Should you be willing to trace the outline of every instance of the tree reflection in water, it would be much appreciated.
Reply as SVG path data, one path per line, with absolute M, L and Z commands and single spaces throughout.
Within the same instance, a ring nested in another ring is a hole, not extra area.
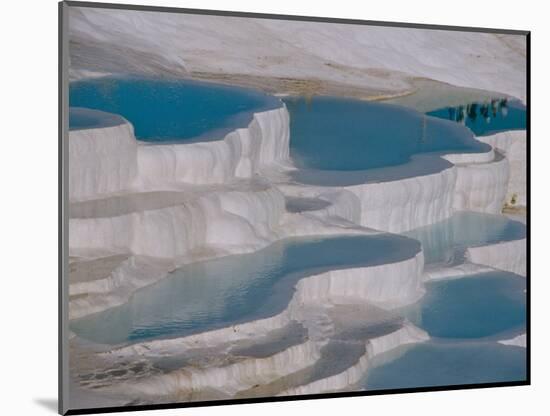
M 494 99 L 486 103 L 472 103 L 465 106 L 451 107 L 448 108 L 448 119 L 464 124 L 468 121 L 475 122 L 478 117 L 484 119 L 486 123 L 490 123 L 492 118 L 495 118 L 499 113 L 502 117 L 506 117 L 508 113 L 508 99 Z

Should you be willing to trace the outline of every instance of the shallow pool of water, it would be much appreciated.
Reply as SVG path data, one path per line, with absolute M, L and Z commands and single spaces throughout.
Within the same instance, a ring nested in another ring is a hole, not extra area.
M 524 129 L 526 128 L 526 107 L 519 101 L 504 100 L 493 100 L 489 102 L 481 103 L 472 103 L 464 106 L 452 107 L 448 107 L 432 111 L 427 113 L 428 115 L 457 122 L 466 125 L 477 136 L 481 136 L 493 134 L 502 131 Z
M 431 342 L 401 348 L 391 354 L 400 356 L 370 369 L 367 376 L 359 383 L 359 389 L 374 390 L 458 385 L 467 384 L 521 381 L 526 380 L 526 352 L 525 348 L 506 346 L 494 342 L 490 343 L 478 342 Z
M 240 127 L 246 127 L 251 120 L 253 113 L 279 107 L 282 103 L 277 98 L 254 90 L 210 83 L 185 80 L 171 80 L 122 77 L 105 77 L 94 79 L 70 82 L 69 105 L 73 107 L 82 107 L 120 115 L 132 123 L 137 139 L 153 142 L 175 142 L 185 140 L 215 140 L 221 138 L 230 131 Z M 72 119 L 69 129 L 82 128 L 78 120 Z
M 403 234 L 421 242 L 426 263 L 452 263 L 456 260 L 455 256 L 461 255 L 466 248 L 525 238 L 526 234 L 526 227 L 521 222 L 510 220 L 507 216 L 464 211 L 457 212 L 449 219 L 410 231 Z
M 431 152 L 487 152 L 490 148 L 486 145 L 474 140 L 470 131 L 458 124 L 431 117 L 407 108 L 393 105 L 332 97 L 315 97 L 309 100 L 293 98 L 284 100 L 290 114 L 290 126 L 291 132 L 290 153 L 298 168 L 307 169 L 346 171 L 356 171 L 398 165 L 407 162 L 412 155 Z
M 185 266 L 153 285 L 144 288 L 135 293 L 127 303 L 71 322 L 71 330 L 82 337 L 98 342 L 113 344 L 159 337 L 182 336 L 274 315 L 284 310 L 293 295 L 296 282 L 304 277 L 329 270 L 385 264 L 412 257 L 420 250 L 420 244 L 414 240 L 399 236 L 385 234 L 372 236 L 334 237 L 318 239 L 305 238 L 282 240 L 251 254 L 235 255 Z
M 525 278 L 511 273 L 496 271 L 468 277 L 431 282 L 426 285 L 427 292 L 423 299 L 416 304 L 401 311 L 403 315 L 428 333 L 432 339 L 425 343 L 403 346 L 375 358 L 372 367 L 359 384 L 359 389 L 387 389 L 454 385 L 525 380 L 526 374 L 526 348 L 498 344 L 498 340 L 509 339 L 520 333 L 525 332 L 526 312 Z
M 465 339 L 490 337 L 500 333 L 519 332 L 525 327 L 526 317 L 526 309 L 525 278 L 511 273 L 500 271 L 494 271 L 461 278 L 430 282 L 426 284 L 427 293 L 422 300 L 410 308 L 406 314 L 413 323 L 428 332 L 431 337 Z

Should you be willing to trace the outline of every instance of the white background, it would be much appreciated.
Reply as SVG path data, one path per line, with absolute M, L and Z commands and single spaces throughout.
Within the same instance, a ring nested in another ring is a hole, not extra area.
M 57 2 L 53 0 L 3 1 L 0 14 L 1 48 L 0 130 L 1 250 L 1 336 L 0 344 L 2 363 L 0 413 L 11 415 L 54 415 L 57 395 L 57 193 Z M 545 2 L 476 0 L 438 1 L 341 0 L 330 2 L 298 0 L 259 1 L 247 0 L 155 1 L 134 0 L 142 4 L 349 18 L 532 30 L 532 350 L 532 387 L 522 387 L 340 399 L 246 405 L 150 412 L 136 414 L 168 415 L 280 415 L 358 413 L 376 415 L 412 414 L 433 415 L 495 414 L 508 415 L 547 413 L 550 388 L 548 317 L 549 274 L 547 266 L 549 193 L 548 195 L 550 136 L 544 126 L 549 119 L 545 99 L 548 93 L 549 57 L 549 23 Z

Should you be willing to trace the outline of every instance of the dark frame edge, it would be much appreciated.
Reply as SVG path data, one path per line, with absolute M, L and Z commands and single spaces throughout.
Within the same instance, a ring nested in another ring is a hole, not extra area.
M 80 409 L 71 409 L 65 415 L 80 415 L 102 413 L 175 409 L 201 407 L 212 407 L 228 405 L 298 401 L 325 399 L 360 397 L 427 392 L 455 391 L 462 390 L 494 388 L 526 386 L 531 385 L 528 380 L 519 381 L 477 384 L 470 384 L 450 386 L 439 386 L 421 387 L 364 391 L 345 392 L 273 397 L 268 397 L 237 399 L 175 403 L 111 407 Z
M 315 22 L 377 26 L 434 30 L 477 32 L 516 35 L 526 35 L 531 32 L 527 30 L 521 30 L 494 28 L 471 27 L 463 26 L 441 25 L 422 23 L 410 23 L 354 19 L 348 18 L 335 18 L 316 16 L 290 15 L 251 12 L 233 11 L 227 11 L 207 9 L 199 9 L 161 6 L 154 6 L 131 4 L 124 4 L 67 0 L 64 3 L 71 7 L 80 7 L 124 10 L 191 14 L 217 16 L 251 18 L 285 20 Z
M 527 244 L 526 251 L 527 255 L 526 264 L 526 293 L 527 297 L 526 302 L 526 377 L 528 384 L 531 384 L 531 367 L 532 363 L 531 358 L 531 32 L 527 32 L 526 37 L 526 131 L 526 151 L 527 155 L 526 164 L 526 198 L 527 204 L 526 227 L 526 240 Z
M 68 294 L 68 284 L 66 284 L 66 277 L 68 258 L 68 222 L 66 213 L 68 193 L 67 189 L 68 183 L 67 137 L 68 133 L 68 122 L 67 118 L 68 110 L 68 38 L 67 34 L 68 22 L 67 3 L 62 1 L 58 3 L 58 124 L 58 249 L 58 386 L 58 413 L 64 416 L 69 410 L 69 370 L 68 347 L 68 312 L 67 308 Z

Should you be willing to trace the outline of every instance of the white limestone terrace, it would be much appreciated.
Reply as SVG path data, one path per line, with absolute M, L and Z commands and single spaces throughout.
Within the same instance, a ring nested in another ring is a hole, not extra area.
M 334 96 L 337 90 L 345 91 L 343 95 L 352 96 L 355 90 L 362 90 L 362 96 L 388 96 L 405 94 L 415 90 L 414 80 L 424 78 L 456 86 L 491 91 L 525 100 L 526 94 L 526 45 L 525 36 L 437 30 L 399 28 L 217 16 L 208 16 L 122 10 L 108 10 L 71 7 L 69 17 L 71 71 L 74 77 L 93 72 L 106 73 L 167 74 L 179 77 L 198 77 L 262 87 L 277 93 L 291 93 L 325 91 Z
M 438 222 L 449 218 L 457 210 L 468 210 L 491 213 L 500 213 L 506 200 L 510 175 L 508 160 L 491 148 L 486 152 L 443 155 L 443 159 L 438 154 L 421 154 L 412 156 L 409 162 L 398 166 L 364 171 L 327 171 L 286 169 L 286 179 L 278 184 L 287 194 L 299 197 L 316 198 L 336 188 L 348 192 L 356 202 L 354 206 L 358 211 L 355 216 L 359 224 L 370 228 L 399 233 Z
M 526 348 L 527 344 L 527 338 L 526 334 L 521 334 L 511 339 L 504 340 L 498 341 L 500 343 L 504 345 L 518 346 L 519 347 Z
M 94 392 L 127 397 L 129 403 L 139 397 L 145 402 L 242 397 L 267 394 L 298 394 L 339 390 L 355 383 L 367 370 L 377 344 L 371 311 L 363 315 L 369 329 L 350 345 L 339 341 L 332 328 L 332 317 L 322 324 L 316 321 L 339 305 L 378 305 L 387 311 L 413 302 L 422 295 L 423 257 L 422 252 L 396 262 L 378 266 L 329 271 L 301 280 L 289 305 L 278 315 L 258 320 L 250 317 L 248 321 L 217 330 L 179 338 L 154 340 L 118 349 L 101 346 L 88 346 L 84 340 L 76 337 L 76 349 L 94 363 L 107 361 L 87 380 L 86 369 L 78 366 L 73 371 L 81 379 L 79 388 L 93 387 Z M 70 206 L 71 252 L 78 259 L 72 264 L 77 270 L 94 260 L 104 265 L 105 251 L 121 256 L 113 260 L 115 271 L 107 270 L 99 279 L 84 272 L 84 279 L 71 283 L 73 318 L 125 303 L 132 292 L 165 276 L 173 268 L 190 261 L 258 250 L 271 242 L 289 235 L 345 234 L 354 233 L 372 235 L 380 232 L 360 226 L 365 210 L 354 192 L 347 188 L 316 189 L 311 186 L 280 183 L 290 162 L 285 151 L 280 151 L 281 159 L 273 158 L 273 163 L 259 164 L 258 177 L 238 178 L 212 185 L 192 185 L 169 179 L 159 190 L 138 180 L 140 173 L 137 163 L 134 179 L 118 189 L 88 200 L 73 200 Z M 455 155 L 444 172 L 454 172 L 450 182 L 434 181 L 433 187 L 451 188 L 445 195 L 448 211 L 426 215 L 400 225 L 402 230 L 414 228 L 416 224 L 431 224 L 454 212 L 458 168 L 468 167 L 462 162 L 472 160 L 473 168 L 505 160 L 491 151 L 487 154 Z M 380 338 L 382 345 L 390 344 L 382 352 L 406 343 L 426 340 L 428 336 L 405 322 L 395 321 Z M 307 337 L 288 346 L 281 339 L 280 334 L 293 321 L 307 328 Z M 423 180 L 422 176 L 375 184 L 397 186 L 409 196 L 415 194 L 407 180 Z M 495 185 L 503 202 L 507 180 L 476 182 L 476 186 L 486 186 L 490 195 Z M 249 347 L 261 350 L 259 337 L 267 337 L 266 353 L 259 356 L 251 350 L 243 354 L 243 335 Z M 123 368 L 117 360 L 124 356 L 129 361 L 146 368 L 142 373 Z M 206 357 L 188 357 L 191 344 L 196 348 L 211 348 Z M 350 361 L 334 367 L 334 355 L 343 352 Z M 230 348 L 242 353 L 220 360 L 231 339 Z M 267 130 L 284 133 L 288 126 Z M 173 144 L 181 149 L 197 144 Z M 159 360 L 169 361 L 168 367 L 159 366 Z M 417 193 L 429 198 L 420 185 Z M 102 134 L 106 130 L 100 129 L 90 134 Z M 115 141 L 117 135 L 106 134 Z M 256 136 L 263 141 L 263 132 Z M 234 382 L 226 383 L 229 376 Z
M 446 219 L 458 208 L 492 212 L 500 212 L 507 184 L 505 160 L 492 152 L 454 155 L 450 159 L 461 164 L 444 163 L 442 172 L 418 176 L 414 168 L 404 179 L 342 187 L 315 187 L 281 181 L 292 165 L 288 155 L 288 116 L 283 108 L 255 114 L 249 128 L 229 133 L 223 140 L 182 144 L 138 145 L 129 123 L 103 128 L 70 131 L 71 166 L 70 187 L 72 195 L 95 195 L 95 199 L 83 200 L 74 199 L 70 205 L 70 254 L 83 260 L 104 256 L 101 252 L 127 255 L 130 259 L 102 278 L 76 284 L 72 288 L 71 317 L 77 317 L 122 303 L 135 290 L 158 279 L 178 266 L 203 259 L 257 250 L 281 238 L 292 236 L 363 233 L 371 234 L 374 230 L 400 232 Z M 150 157 L 145 168 L 138 162 L 141 149 L 152 154 L 166 152 L 185 154 L 197 148 L 207 152 L 214 146 L 226 145 L 226 139 L 248 137 L 247 145 L 256 151 L 233 152 L 234 162 L 224 154 L 211 162 L 237 166 L 247 159 L 251 168 L 242 175 L 220 175 L 219 184 L 205 186 L 202 178 L 215 179 L 215 169 L 201 169 L 204 159 L 198 157 L 182 160 Z M 304 195 L 322 204 L 319 208 L 286 209 L 285 202 Z M 182 178 L 172 173 L 183 169 L 196 175 Z M 417 156 L 417 160 L 435 160 L 437 156 Z M 409 163 L 389 170 L 401 170 L 406 173 Z M 170 175 L 151 175 L 169 169 Z M 198 185 L 191 182 L 198 176 Z
M 522 276 L 526 276 L 526 260 L 527 256 L 526 227 L 522 222 L 499 215 L 482 213 L 470 211 L 458 211 L 449 219 L 430 226 L 422 227 L 403 234 L 421 242 L 425 256 L 424 281 L 469 276 L 498 269 L 508 271 Z
M 527 204 L 527 139 L 525 130 L 518 130 L 516 131 L 509 131 L 499 132 L 492 135 L 477 137 L 478 140 L 488 144 L 497 149 L 506 156 L 510 169 L 509 181 L 507 189 L 506 202 L 511 206 L 521 206 L 525 207 Z
M 136 140 L 132 123 L 124 121 L 69 131 L 69 178 L 70 318 L 75 319 L 126 305 L 136 291 L 167 278 L 173 271 L 189 264 L 261 251 L 288 238 L 335 236 L 379 236 L 386 232 L 401 233 L 449 219 L 459 210 L 499 214 L 505 203 L 525 204 L 525 134 L 506 132 L 480 139 L 489 145 L 482 152 L 415 156 L 407 163 L 381 172 L 376 181 L 339 182 L 340 175 L 320 171 L 313 181 L 296 181 L 290 173 L 297 170 L 289 155 L 289 113 L 283 104 L 280 108 L 254 113 L 248 125 L 227 133 L 221 140 L 149 145 Z M 497 268 L 525 275 L 525 238 L 465 248 L 464 262 L 449 264 L 439 270 L 427 270 L 419 243 L 397 235 L 395 241 L 410 240 L 416 248 L 397 253 L 389 261 L 346 268 L 336 267 L 307 273 L 293 283 L 276 314 L 245 317 L 214 329 L 133 342 L 128 345 L 93 344 L 76 335 L 71 340 L 71 351 L 83 360 L 73 360 L 74 405 L 102 406 L 101 398 L 115 395 L 118 403 L 153 403 L 224 398 L 316 393 L 337 390 L 354 384 L 367 370 L 373 356 L 404 344 L 428 340 L 427 334 L 393 313 L 394 309 L 417 301 L 424 294 L 423 282 L 431 277 L 442 278 Z M 418 88 L 418 77 L 491 91 L 525 100 L 525 45 L 522 37 L 486 34 L 419 30 L 233 18 L 70 8 L 71 72 L 73 78 L 118 73 L 210 79 L 266 89 L 272 80 L 281 93 L 324 93 L 347 94 L 357 87 L 363 98 L 409 94 Z M 99 398 L 88 401 L 81 389 L 92 390 Z M 220 27 L 227 36 L 222 43 L 219 39 Z
M 498 212 L 503 204 L 509 182 L 504 157 L 490 148 L 488 152 L 449 155 L 441 172 L 374 183 L 340 186 L 320 187 L 288 181 L 287 171 L 294 169 L 288 155 L 288 117 L 285 107 L 254 115 L 251 127 L 231 132 L 223 140 L 182 144 L 139 145 L 128 122 L 102 128 L 71 131 L 73 172 L 73 197 L 70 204 L 71 302 L 71 317 L 78 318 L 126 303 L 133 292 L 165 277 L 174 269 L 188 263 L 233 254 L 254 252 L 286 237 L 354 234 L 374 236 L 382 231 L 403 231 L 447 219 L 458 209 Z M 380 334 L 369 310 L 363 316 L 368 328 L 357 332 L 353 343 L 341 342 L 333 329 L 335 319 L 329 316 L 333 307 L 379 307 L 391 315 L 391 310 L 416 301 L 423 294 L 424 254 L 418 249 L 386 264 L 327 271 L 305 277 L 296 283 L 294 296 L 282 312 L 271 317 L 253 316 L 220 329 L 187 336 L 147 341 L 126 347 L 90 346 L 80 337 L 73 339 L 74 348 L 96 367 L 105 360 L 105 370 L 97 369 L 88 383 L 85 367 L 75 364 L 73 375 L 80 378 L 79 388 L 93 387 L 94 392 L 119 393 L 131 402 L 140 396 L 144 402 L 173 401 L 174 397 L 192 400 L 271 394 L 299 394 L 339 390 L 355 383 L 367 370 L 378 335 L 392 340 L 384 351 L 400 345 L 428 339 L 424 333 L 397 319 Z M 168 157 L 149 158 L 145 169 L 138 160 L 141 147 L 152 153 L 166 146 L 173 155 L 189 149 L 221 145 L 230 137 L 248 137 L 255 151 L 232 152 L 238 158 L 233 167 L 248 157 L 250 169 L 239 175 L 234 167 L 212 184 L 203 183 L 209 169 L 201 169 L 201 157 L 186 159 L 181 167 L 192 173 L 196 164 L 199 176 L 175 176 L 182 163 L 175 158 L 169 174 L 157 176 L 154 182 L 148 172 L 162 171 Z M 483 247 L 469 250 L 471 261 L 518 272 L 525 257 L 516 247 L 508 251 L 489 249 L 490 255 L 479 254 Z M 307 329 L 307 335 L 298 342 L 285 345 L 280 335 L 292 321 Z M 243 333 L 248 347 L 261 349 L 261 337 L 268 337 L 263 355 L 248 351 L 222 359 L 229 340 L 235 339 L 229 348 L 243 352 Z M 144 371 L 135 373 L 116 360 L 106 359 L 103 350 L 110 358 L 125 356 L 128 363 L 143 364 Z M 206 357 L 188 357 L 189 346 L 212 349 Z M 336 366 L 333 357 L 341 351 L 349 360 Z M 509 267 L 495 253 L 510 253 L 503 258 L 514 262 Z M 158 364 L 160 359 L 172 363 L 165 367 Z M 509 243 L 521 248 L 524 242 L 520 241 Z M 398 203 L 394 196 L 409 199 Z M 226 383 L 230 375 L 234 383 Z
M 144 140 L 137 140 L 133 125 L 120 116 L 96 110 L 70 107 L 71 126 L 68 157 L 75 162 L 69 164 L 69 200 L 74 201 L 92 199 L 121 192 L 170 189 L 171 185 L 179 183 L 203 184 L 222 183 L 237 178 L 251 178 L 265 164 L 283 163 L 288 157 L 288 114 L 283 104 L 275 98 L 239 88 L 235 94 L 237 98 L 232 108 L 252 107 L 237 114 L 229 114 L 220 120 L 216 120 L 210 129 L 197 128 L 197 121 L 188 120 L 176 129 L 168 129 L 170 137 L 162 137 L 161 142 L 147 141 L 148 137 L 166 131 L 162 127 L 149 131 L 140 124 Z M 169 98 L 173 91 L 186 91 L 195 88 L 208 100 L 208 94 L 219 93 L 230 96 L 234 89 L 222 88 L 207 83 L 179 85 L 176 81 L 143 81 L 151 83 Z M 133 84 L 132 79 L 107 77 L 100 85 L 78 85 L 79 90 L 93 89 L 98 95 L 102 89 L 111 88 L 113 83 L 120 89 Z M 170 125 L 178 124 L 178 115 L 173 111 L 162 121 Z M 94 94 L 84 94 L 72 98 L 81 102 L 94 99 Z M 177 134 L 183 134 L 186 130 L 195 131 L 197 136 L 180 138 Z M 124 107 L 132 113 L 134 122 L 140 123 L 140 116 L 136 116 L 135 109 Z M 201 103 L 202 110 L 195 117 L 209 117 L 204 109 L 205 103 Z M 158 106 L 156 100 L 149 100 L 147 104 Z M 190 108 L 188 103 L 184 108 L 176 108 L 181 111 Z M 177 97 L 186 103 L 186 97 Z
M 130 401 L 140 397 L 144 403 L 180 400 L 192 400 L 299 394 L 306 392 L 331 391 L 353 384 L 364 372 L 373 357 L 404 344 L 428 340 L 426 333 L 399 317 L 363 302 L 358 297 L 353 300 L 342 298 L 337 302 L 319 304 L 318 299 L 307 300 L 298 292 L 291 304 L 281 315 L 182 338 L 155 340 L 103 351 L 78 339 L 80 351 L 96 350 L 92 376 L 82 368 L 78 374 L 82 384 L 98 393 L 116 394 Z M 138 363 L 145 370 L 137 377 L 120 363 Z M 306 286 L 313 278 L 309 278 L 303 281 Z

